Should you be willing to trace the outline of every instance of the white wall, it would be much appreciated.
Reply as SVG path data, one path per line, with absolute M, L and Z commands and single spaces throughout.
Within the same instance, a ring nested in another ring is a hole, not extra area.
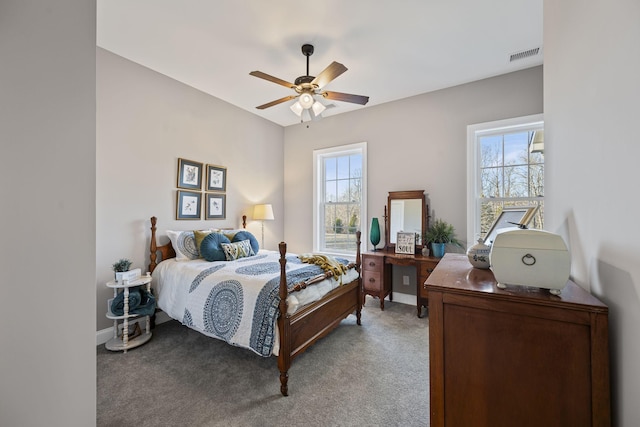
M 97 329 L 101 330 L 113 324 L 105 318 L 106 301 L 113 294 L 103 284 L 114 276 L 110 266 L 122 257 L 131 259 L 136 267 L 146 270 L 149 262 L 150 216 L 158 216 L 158 230 L 166 244 L 165 230 L 186 230 L 216 227 L 240 227 L 242 214 L 248 215 L 248 230 L 260 238 L 260 223 L 251 219 L 253 205 L 257 203 L 272 203 L 276 220 L 265 225 L 265 247 L 275 250 L 283 235 L 283 128 L 188 86 L 99 48 L 97 52 L 97 114 L 96 253 L 97 275 L 96 279 Z M 177 169 L 178 158 L 225 166 L 227 170 L 226 220 L 175 220 Z
M 308 251 L 312 246 L 312 152 L 316 149 L 364 141 L 368 142 L 368 201 L 366 223 L 370 224 L 372 217 L 379 217 L 384 237 L 383 212 L 389 191 L 412 190 L 425 190 L 431 207 L 432 218 L 441 218 L 454 225 L 458 238 L 464 241 L 466 234 L 466 139 L 467 125 L 477 123 L 541 113 L 543 108 L 543 95 L 542 66 L 504 75 L 372 107 L 367 107 L 345 114 L 326 118 L 320 121 L 285 127 L 285 222 L 284 237 L 293 252 Z M 407 270 L 412 286 L 400 288 L 402 293 L 415 293 L 415 274 Z
M 563 234 L 569 242 L 572 255 L 572 276 L 582 286 L 588 289 L 609 306 L 612 388 L 613 425 L 626 426 L 638 425 L 640 418 L 638 399 L 640 392 L 640 268 L 640 234 L 636 225 L 640 204 L 637 187 L 640 140 L 636 125 L 640 116 L 640 49 L 640 3 L 636 0 L 613 0 L 606 2 L 586 2 L 578 0 L 544 2 L 544 43 L 545 49 L 544 88 L 546 181 L 545 221 L 548 229 Z
M 54 2 L 6 0 L 0 3 L 0 141 L 2 165 L 0 169 L 0 223 L 3 227 L 0 260 L 2 291 L 0 304 L 0 426 L 95 426 L 96 388 L 95 326 L 85 320 L 95 318 L 95 158 L 95 1 L 65 0 Z

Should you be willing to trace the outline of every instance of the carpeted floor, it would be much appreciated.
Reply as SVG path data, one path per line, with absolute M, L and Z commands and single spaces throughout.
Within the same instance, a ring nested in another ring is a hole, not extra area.
M 428 318 L 417 318 L 415 307 L 387 301 L 382 312 L 377 301 L 368 297 L 362 316 L 362 326 L 356 326 L 355 316 L 350 316 L 334 331 L 293 361 L 289 374 L 289 397 L 282 397 L 279 390 L 279 374 L 275 357 L 263 358 L 251 352 L 202 335 L 173 320 L 155 327 L 151 341 L 126 353 L 106 351 L 103 344 L 97 347 L 97 426 L 307 426 L 429 426 Z

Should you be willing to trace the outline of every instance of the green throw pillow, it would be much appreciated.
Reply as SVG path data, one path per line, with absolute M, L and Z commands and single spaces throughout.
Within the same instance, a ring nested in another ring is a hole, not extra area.
M 207 235 L 211 234 L 212 230 L 194 230 L 193 233 L 194 233 L 195 243 L 198 250 L 200 249 L 202 242 Z M 201 253 L 199 257 L 203 257 Z

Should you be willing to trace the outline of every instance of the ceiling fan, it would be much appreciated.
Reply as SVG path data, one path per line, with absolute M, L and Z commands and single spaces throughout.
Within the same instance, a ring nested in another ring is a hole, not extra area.
M 314 53 L 314 46 L 309 44 L 304 44 L 301 49 L 303 54 L 307 59 L 307 70 L 306 75 L 295 78 L 295 83 L 291 83 L 286 81 L 259 71 L 253 71 L 248 74 L 270 81 L 292 89 L 296 92 L 296 95 L 290 95 L 256 107 L 258 109 L 265 109 L 293 99 L 300 98 L 290 108 L 297 115 L 302 118 L 302 113 L 307 109 L 312 119 L 319 116 L 327 107 L 313 98 L 316 96 L 321 96 L 326 99 L 338 101 L 349 102 L 364 105 L 368 102 L 369 97 L 338 92 L 324 91 L 322 88 L 347 70 L 343 64 L 334 61 L 316 77 L 309 75 L 309 57 Z

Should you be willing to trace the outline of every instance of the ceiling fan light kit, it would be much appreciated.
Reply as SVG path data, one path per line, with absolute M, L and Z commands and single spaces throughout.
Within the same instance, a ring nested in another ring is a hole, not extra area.
M 262 109 L 268 108 L 293 99 L 298 99 L 290 107 L 291 111 L 302 119 L 302 115 L 305 110 L 309 111 L 309 115 L 312 119 L 320 118 L 322 113 L 327 107 L 313 98 L 317 95 L 327 99 L 364 105 L 370 100 L 368 96 L 355 95 L 337 92 L 332 92 L 322 91 L 322 88 L 347 70 L 344 65 L 334 61 L 316 77 L 309 75 L 309 57 L 314 53 L 314 46 L 305 43 L 302 47 L 302 53 L 307 57 L 307 71 L 306 75 L 297 77 L 293 84 L 284 80 L 280 79 L 259 71 L 252 71 L 250 75 L 270 81 L 292 89 L 298 94 L 296 95 L 287 96 L 271 102 L 261 105 L 255 108 Z

